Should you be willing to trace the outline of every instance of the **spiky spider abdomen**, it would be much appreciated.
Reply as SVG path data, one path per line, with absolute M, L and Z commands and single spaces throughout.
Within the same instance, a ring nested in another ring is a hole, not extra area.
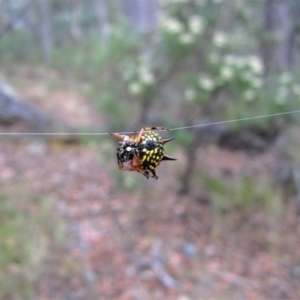
M 120 145 L 117 150 L 117 156 L 119 168 L 124 171 L 136 171 L 143 174 L 148 179 L 151 173 L 153 178 L 158 178 L 156 175 L 156 168 L 162 160 L 177 160 L 169 156 L 164 153 L 164 143 L 173 139 L 162 139 L 158 133 L 150 131 L 156 129 L 166 129 L 161 127 L 152 127 L 150 128 L 146 127 L 142 128 L 138 136 L 132 133 L 131 137 L 125 135 L 121 135 L 116 133 L 112 133 L 112 135 L 123 140 L 124 141 L 119 142 Z
M 140 143 L 138 147 L 139 151 L 139 156 L 141 160 L 141 165 L 144 170 L 148 170 L 149 171 L 153 170 L 159 165 L 162 160 L 164 156 L 164 149 L 162 140 L 160 136 L 156 133 L 152 131 L 148 131 L 143 136 L 142 134 Z

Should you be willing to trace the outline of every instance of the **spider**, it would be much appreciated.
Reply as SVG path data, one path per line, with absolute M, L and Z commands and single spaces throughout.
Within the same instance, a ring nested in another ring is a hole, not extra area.
M 129 138 L 129 136 L 116 133 L 109 133 L 113 136 L 122 140 L 124 140 L 119 142 L 119 146 L 117 149 L 117 157 L 119 169 L 125 171 L 136 171 L 144 175 L 147 179 L 152 178 L 158 179 L 158 176 L 156 174 L 156 168 L 162 160 L 176 160 L 176 159 L 164 153 L 164 144 L 169 141 L 173 140 L 173 138 L 162 139 L 160 135 L 152 130 L 167 130 L 167 128 L 159 127 L 142 127 L 138 135 L 135 131 Z

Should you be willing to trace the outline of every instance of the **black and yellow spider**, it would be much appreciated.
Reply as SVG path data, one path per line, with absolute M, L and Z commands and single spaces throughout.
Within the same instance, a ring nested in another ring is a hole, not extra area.
M 166 128 L 160 127 L 145 127 L 140 130 L 138 136 L 136 131 L 129 138 L 129 136 L 116 133 L 109 133 L 114 137 L 124 140 L 119 142 L 120 147 L 117 148 L 117 157 L 119 169 L 125 171 L 136 171 L 143 174 L 148 180 L 151 172 L 152 176 L 151 177 L 157 179 L 158 177 L 156 174 L 156 167 L 164 160 L 176 160 L 176 159 L 164 153 L 164 144 L 169 141 L 173 140 L 173 138 L 164 139 L 157 133 L 151 130 L 167 130 Z

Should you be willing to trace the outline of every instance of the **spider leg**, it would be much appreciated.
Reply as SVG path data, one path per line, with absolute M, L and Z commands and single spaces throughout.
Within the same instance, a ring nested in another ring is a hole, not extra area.
M 115 137 L 123 140 L 127 140 L 130 139 L 129 136 L 125 135 L 123 135 L 116 133 L 111 133 L 109 134 Z
M 111 135 L 115 137 L 121 139 L 123 139 L 127 136 L 125 135 L 121 135 L 117 133 L 108 133 Z
M 136 140 L 137 143 L 140 143 L 141 139 L 141 137 L 145 129 L 143 127 L 140 131 L 140 132 Z
M 154 169 L 152 169 L 151 172 L 153 174 L 152 178 L 155 178 L 157 181 L 158 177 L 156 174 L 156 170 Z
M 154 127 L 144 127 L 141 129 L 147 130 L 145 131 L 154 130 L 168 130 L 168 128 L 156 126 Z
M 143 175 L 148 179 L 149 179 L 149 171 L 147 170 L 142 169 L 141 166 L 141 161 L 139 157 L 134 157 L 132 161 L 132 166 L 134 169 L 134 170 Z
M 121 164 L 121 163 L 118 165 L 120 170 L 125 171 L 136 171 L 136 169 L 128 164 L 124 165 L 126 164 Z
M 134 158 L 134 159 L 130 161 L 122 162 L 119 160 L 118 161 L 119 169 L 123 171 L 133 171 L 142 172 L 140 171 L 139 170 L 139 164 L 136 158 Z
M 137 172 L 141 173 L 143 175 L 148 179 L 149 179 L 149 172 L 147 171 L 142 171 L 138 170 Z

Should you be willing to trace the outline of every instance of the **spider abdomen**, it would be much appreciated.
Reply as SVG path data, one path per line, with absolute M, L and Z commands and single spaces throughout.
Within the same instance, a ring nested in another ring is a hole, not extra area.
M 164 155 L 164 150 L 163 143 L 161 138 L 157 133 L 150 131 L 144 134 L 141 138 L 141 142 L 139 145 L 139 154 L 141 161 L 142 168 L 149 171 L 153 170 L 158 166 Z
M 124 171 L 136 171 L 144 175 L 147 179 L 150 177 L 157 179 L 158 177 L 156 174 L 156 168 L 162 160 L 176 160 L 176 159 L 164 153 L 164 144 L 169 141 L 174 139 L 172 138 L 162 139 L 160 135 L 150 130 L 168 130 L 163 127 L 145 127 L 141 129 L 139 134 L 133 133 L 129 138 L 129 136 L 116 133 L 112 133 L 110 134 L 122 140 L 122 142 L 119 142 L 120 145 L 117 150 L 117 156 L 119 168 Z

